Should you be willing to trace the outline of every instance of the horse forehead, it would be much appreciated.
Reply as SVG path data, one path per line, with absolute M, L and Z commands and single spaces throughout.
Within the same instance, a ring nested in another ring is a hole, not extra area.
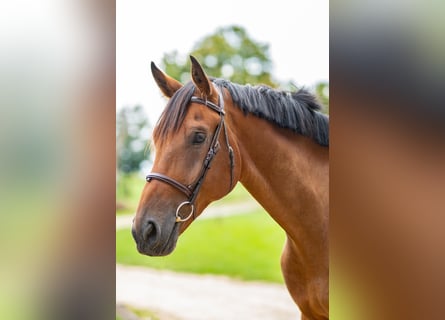
M 183 133 L 189 132 L 188 131 L 197 127 L 203 127 L 208 129 L 213 127 L 217 125 L 219 118 L 218 114 L 207 107 L 203 105 L 199 104 L 192 104 L 189 109 L 185 118 L 182 124 L 177 133 L 180 135 L 181 129 Z
M 189 118 L 194 120 L 195 121 L 201 121 L 205 119 L 205 114 L 203 109 L 201 108 L 190 108 L 189 113 Z
M 187 113 L 186 118 L 192 118 L 196 120 L 209 119 L 214 118 L 211 116 L 215 113 L 206 106 L 202 104 L 192 102 Z

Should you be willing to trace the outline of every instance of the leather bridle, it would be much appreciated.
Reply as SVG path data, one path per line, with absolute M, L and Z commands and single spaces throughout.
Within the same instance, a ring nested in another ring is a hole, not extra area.
M 188 200 L 181 203 L 176 210 L 176 222 L 182 222 L 186 221 L 192 217 L 194 218 L 194 204 L 203 182 L 213 160 L 220 147 L 219 138 L 222 128 L 224 128 L 224 132 L 225 140 L 228 151 L 230 163 L 230 183 L 229 190 L 231 190 L 233 185 L 233 175 L 234 163 L 233 150 L 230 145 L 224 120 L 225 113 L 224 108 L 224 100 L 221 91 L 216 86 L 218 93 L 218 100 L 219 105 L 213 103 L 195 96 L 192 96 L 190 102 L 201 104 L 206 106 L 213 111 L 217 112 L 220 116 L 220 121 L 215 129 L 209 149 L 203 163 L 201 171 L 195 182 L 189 185 L 185 185 L 172 178 L 160 173 L 152 172 L 146 176 L 146 181 L 158 180 L 168 184 L 181 192 L 186 196 Z M 190 212 L 184 219 L 180 215 L 180 209 L 185 206 L 190 206 Z

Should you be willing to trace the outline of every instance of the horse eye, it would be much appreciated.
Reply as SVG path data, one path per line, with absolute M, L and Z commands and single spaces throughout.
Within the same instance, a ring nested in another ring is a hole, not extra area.
M 202 132 L 195 132 L 193 136 L 192 143 L 196 145 L 201 144 L 206 140 L 206 134 Z

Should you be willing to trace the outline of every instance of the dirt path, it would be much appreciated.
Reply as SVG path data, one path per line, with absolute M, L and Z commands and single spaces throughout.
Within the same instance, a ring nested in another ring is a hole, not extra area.
M 255 320 L 267 319 L 282 320 L 294 320 L 299 319 L 300 313 L 298 309 L 291 299 L 284 285 L 255 282 L 244 282 L 221 276 L 200 275 L 177 273 L 166 271 L 161 271 L 139 267 L 116 265 L 116 304 L 127 304 L 137 308 L 152 310 L 160 320 L 226 320 L 230 319 Z

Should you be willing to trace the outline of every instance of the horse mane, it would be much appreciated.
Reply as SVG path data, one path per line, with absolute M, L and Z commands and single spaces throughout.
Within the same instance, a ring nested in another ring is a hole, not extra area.
M 297 133 L 310 138 L 322 146 L 329 146 L 329 118 L 320 112 L 321 106 L 313 95 L 304 89 L 301 89 L 295 92 L 291 92 L 276 90 L 264 85 L 259 86 L 243 85 L 236 84 L 226 80 L 220 79 L 212 79 L 213 83 L 228 90 L 235 105 L 239 108 L 246 114 L 250 113 L 258 117 L 274 123 L 280 127 L 289 129 Z M 195 88 L 193 82 L 189 82 L 177 91 L 168 102 L 154 130 L 153 135 L 154 139 L 159 141 L 159 137 L 166 137 L 169 133 L 177 131 L 181 125 L 187 112 L 191 97 L 193 96 Z
M 319 111 L 323 108 L 318 102 L 315 96 L 304 89 L 300 89 L 295 92 L 290 92 L 273 89 L 264 85 L 256 86 L 235 84 L 223 79 L 217 79 L 213 81 L 218 86 L 226 88 L 229 92 L 233 101 L 245 114 L 249 113 L 274 123 L 280 127 L 290 129 L 295 132 L 304 136 L 311 138 L 319 144 L 323 146 L 329 146 L 329 118 Z

